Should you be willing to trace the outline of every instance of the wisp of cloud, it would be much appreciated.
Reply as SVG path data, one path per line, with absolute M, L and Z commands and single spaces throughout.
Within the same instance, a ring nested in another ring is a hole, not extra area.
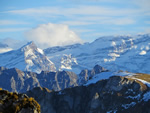
M 25 35 L 27 39 L 35 42 L 38 46 L 39 47 L 44 49 L 45 48 L 51 47 L 54 46 L 61 46 L 73 44 L 77 43 L 81 43 L 83 42 L 72 30 L 71 31 L 67 25 L 59 24 L 55 24 L 50 23 L 46 24 L 42 24 L 25 33 Z

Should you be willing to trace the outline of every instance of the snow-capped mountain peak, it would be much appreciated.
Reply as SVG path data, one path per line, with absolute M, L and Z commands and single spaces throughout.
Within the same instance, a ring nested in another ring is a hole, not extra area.
M 55 50 L 57 51 L 54 50 L 55 47 L 44 50 L 45 53 L 49 58 L 52 61 L 56 64 L 56 67 L 62 67 L 67 69 L 68 67 L 63 66 L 68 65 L 68 60 L 66 60 L 67 62 L 62 63 L 62 59 L 64 59 L 64 56 L 61 56 L 64 54 L 69 56 L 71 53 L 71 57 L 76 60 L 77 64 L 70 63 L 69 66 L 69 69 L 75 72 L 76 73 L 80 72 L 81 70 L 87 68 L 87 69 L 91 69 L 94 65 L 98 64 L 110 70 L 116 71 L 121 70 L 127 70 L 131 72 L 148 73 L 150 73 L 149 68 L 150 60 L 147 59 L 149 59 L 150 51 L 150 34 L 142 34 L 144 35 L 126 36 L 111 36 L 101 37 L 97 39 L 91 43 L 86 43 L 82 45 L 75 47 L 76 48 L 62 49 L 65 47 L 58 47 L 60 48 L 58 49 L 62 51 Z
M 37 50 L 37 47 L 33 41 L 32 41 L 30 42 L 29 42 L 25 45 L 20 48 L 21 51 L 27 51 L 31 49 L 33 50 Z
M 19 49 L 17 50 L 15 50 L 1 54 L 0 55 L 0 60 L 1 58 L 0 62 L 1 66 L 4 66 L 8 68 L 12 68 L 15 67 L 25 71 L 32 71 L 40 73 L 42 70 L 45 71 L 55 71 L 55 67 L 54 63 L 49 60 L 44 54 L 43 50 L 42 50 L 38 48 L 37 47 L 34 43 L 35 42 L 30 42 L 28 43 Z

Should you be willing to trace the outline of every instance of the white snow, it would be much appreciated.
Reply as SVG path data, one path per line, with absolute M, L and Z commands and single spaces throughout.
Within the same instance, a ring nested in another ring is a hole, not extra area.
M 150 35 L 138 35 L 136 36 L 114 36 L 102 37 L 91 43 L 86 43 L 75 48 L 72 46 L 69 48 L 64 49 L 64 47 L 61 48 L 61 47 L 57 50 L 54 49 L 52 53 L 46 53 L 44 54 L 48 55 L 49 61 L 52 65 L 54 61 L 54 63 L 58 71 L 59 70 L 66 69 L 70 69 L 70 71 L 74 71 L 78 70 L 78 72 L 86 68 L 87 69 L 91 69 L 97 64 L 98 64 L 105 68 L 109 70 L 116 71 L 121 70 L 133 72 L 144 73 L 150 73 L 150 60 L 148 60 L 150 55 L 149 49 L 150 43 Z M 23 56 L 21 58 L 17 56 L 19 54 L 17 51 L 16 55 L 15 55 L 10 54 L 9 57 L 17 59 L 14 61 L 13 59 L 13 61 L 5 55 L 6 58 L 0 56 L 0 64 L 7 67 L 16 66 L 15 64 L 19 62 L 25 63 Z M 30 57 L 35 60 L 36 60 L 37 55 L 31 53 L 35 52 L 31 50 L 27 51 L 29 48 L 28 44 L 23 47 L 22 48 L 22 52 L 26 50 L 25 57 Z M 37 48 L 37 52 L 39 53 L 43 53 L 43 51 Z M 28 43 L 33 45 L 33 42 Z M 67 57 L 63 55 L 66 53 Z M 9 59 L 9 64 L 8 62 Z
M 145 84 L 149 87 L 150 87 L 150 83 L 146 81 L 139 79 L 135 78 Z
M 148 53 L 144 50 L 143 50 L 138 54 L 142 55 L 146 55 L 144 54 Z
M 150 98 L 150 91 L 148 92 L 143 95 L 143 99 L 144 101 L 148 101 Z
M 92 79 L 88 80 L 88 81 L 85 85 L 85 86 L 96 83 L 97 82 L 100 80 L 105 79 L 107 79 L 115 74 L 111 73 L 113 72 L 102 72 L 102 73 L 95 75 Z
M 121 106 L 125 109 L 127 109 L 134 106 L 135 105 L 137 104 L 134 102 L 129 103 L 131 104 L 125 104 Z
M 133 76 L 134 73 L 127 72 L 123 71 L 124 72 L 116 72 L 113 74 L 120 76 L 129 76 L 127 77 Z
M 42 54 L 44 54 L 44 51 L 42 49 L 38 48 L 36 49 Z
M 132 78 L 136 80 L 140 81 L 145 84 L 149 87 L 150 87 L 150 83 L 144 80 L 136 78 L 135 77 L 131 75 L 130 78 Z M 128 75 L 128 77 L 129 77 L 129 76 Z
M 61 63 L 59 69 L 60 70 L 72 70 L 72 66 L 75 65 L 77 65 L 78 64 L 76 58 L 75 58 L 70 54 L 63 54 L 63 56 L 61 58 Z
M 111 46 L 116 46 L 116 42 L 114 41 L 112 41 Z
M 0 48 L 0 53 L 3 53 L 13 50 L 12 48 Z
M 14 67 L 24 71 L 31 71 L 39 73 L 43 70 L 51 70 L 51 65 L 53 68 L 53 66 L 55 67 L 53 63 L 45 56 L 38 51 L 40 50 L 35 47 L 37 46 L 33 44 L 35 43 L 31 43 L 31 42 L 17 50 L 10 51 L 5 53 L 0 54 L 0 62 L 1 66 L 3 66 L 9 68 L 14 68 Z M 52 70 L 54 71 L 54 67 Z
M 150 49 L 149 46 L 149 45 L 144 48 L 148 51 Z
M 115 57 L 120 57 L 120 55 L 115 53 L 109 53 L 108 56 Z
M 33 66 L 34 64 L 31 59 L 27 59 L 26 62 L 28 65 Z
M 128 96 L 125 98 L 135 99 L 139 100 L 141 96 L 139 93 L 138 95 L 134 96 Z

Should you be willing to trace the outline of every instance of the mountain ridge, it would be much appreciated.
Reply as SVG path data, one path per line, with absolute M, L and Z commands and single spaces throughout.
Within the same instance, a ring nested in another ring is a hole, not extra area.
M 0 62 L 1 66 L 8 67 L 6 68 L 11 68 L 15 67 L 20 69 L 24 71 L 32 71 L 40 73 L 43 70 L 55 71 L 55 65 L 46 57 L 41 49 L 37 48 L 37 46 L 33 43 L 35 42 L 29 42 L 29 43 L 25 45 L 17 50 L 13 50 L 5 53 L 0 54 L 0 60 L 1 58 Z
M 142 34 L 144 35 L 126 36 L 113 36 L 101 37 L 90 43 L 86 43 L 76 47 L 77 48 L 71 48 L 59 51 L 53 51 L 53 48 L 49 48 L 54 53 L 49 53 L 45 48 L 45 53 L 52 62 L 54 62 L 55 66 L 56 66 L 57 70 L 69 70 L 74 72 L 78 74 L 82 70 L 86 68 L 89 69 L 93 69 L 91 68 L 95 66 L 94 65 L 98 64 L 109 70 L 116 71 L 121 70 L 133 72 L 138 73 L 136 72 L 143 73 L 150 73 L 148 64 L 150 63 L 148 57 L 150 53 L 150 34 Z M 146 62 L 144 61 L 148 61 L 149 62 Z M 65 64 L 63 63 L 66 62 Z M 143 65 L 145 64 L 146 66 Z
M 44 112 L 51 113 L 101 113 L 115 113 L 113 112 L 122 113 L 131 113 L 135 111 L 137 111 L 137 113 L 149 113 L 149 109 L 148 107 L 150 103 L 150 99 L 148 96 L 150 93 L 150 88 L 141 82 L 126 78 L 126 77 L 117 76 L 113 76 L 108 79 L 102 80 L 101 80 L 94 84 L 91 84 L 87 86 L 78 86 L 71 88 L 67 88 L 63 90 L 57 92 L 46 90 L 42 88 L 35 88 L 31 90 L 26 93 L 29 97 L 34 97 L 36 101 L 38 101 L 41 106 L 41 111 L 44 113 Z
M 4 89 L 15 92 L 24 92 L 32 89 L 35 87 L 47 87 L 48 89 L 57 91 L 62 90 L 69 87 L 73 87 L 84 84 L 86 82 L 92 77 L 99 73 L 106 72 L 106 70 L 102 68 L 103 67 L 97 65 L 97 66 L 94 67 L 92 71 L 88 70 L 89 72 L 93 72 L 91 73 L 82 73 L 78 75 L 73 72 L 67 71 L 58 71 L 54 72 L 48 71 L 43 71 L 40 73 L 31 72 L 27 71 L 22 71 L 16 68 L 14 68 L 8 69 L 4 67 L 0 67 L 0 80 L 3 80 L 0 82 L 0 86 Z

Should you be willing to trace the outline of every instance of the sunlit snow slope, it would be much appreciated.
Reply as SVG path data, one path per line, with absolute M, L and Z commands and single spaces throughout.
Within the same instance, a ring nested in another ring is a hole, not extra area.
M 145 35 L 127 36 L 113 36 L 101 37 L 91 43 L 86 43 L 82 45 L 78 44 L 68 46 L 60 47 L 59 46 L 50 48 L 44 50 L 45 53 L 51 61 L 55 64 L 57 69 L 60 70 L 66 69 L 67 70 L 71 70 L 77 73 L 79 73 L 81 70 L 86 68 L 91 69 L 94 65 L 98 64 L 110 70 L 116 71 L 119 70 L 126 70 L 131 72 L 135 72 L 150 73 L 150 69 L 149 71 L 150 66 L 150 62 L 149 58 L 150 54 L 150 35 L 148 34 L 143 34 Z
M 24 71 L 32 71 L 40 73 L 42 70 L 49 71 L 55 71 L 55 65 L 44 55 L 43 50 L 40 49 L 36 47 L 36 46 L 33 42 L 29 42 L 28 44 L 24 46 L 17 50 L 15 50 L 8 52 L 0 54 L 0 66 L 3 66 L 9 68 L 15 68 L 13 67 L 20 69 Z

